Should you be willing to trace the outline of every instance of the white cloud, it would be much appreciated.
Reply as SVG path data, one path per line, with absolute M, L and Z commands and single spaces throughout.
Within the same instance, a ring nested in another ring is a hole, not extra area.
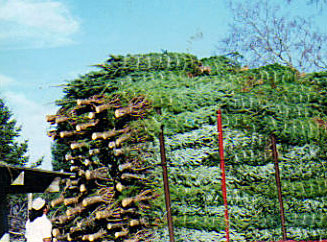
M 32 163 L 43 156 L 45 156 L 45 161 L 41 168 L 47 169 L 51 169 L 51 158 L 50 151 L 51 141 L 47 134 L 48 125 L 45 120 L 45 116 L 48 114 L 54 114 L 57 108 L 53 105 L 45 104 L 44 105 L 30 100 L 24 94 L 8 91 L 4 93 L 5 101 L 13 114 L 13 118 L 17 120 L 17 125 L 22 126 L 21 137 L 23 140 L 27 139 L 28 141 L 30 160 Z
M 69 44 L 73 42 L 72 37 L 79 29 L 79 23 L 77 19 L 73 17 L 70 11 L 63 3 L 56 0 L 0 0 L 0 39 L 2 43 L 0 48 L 30 48 L 53 47 Z
M 1 89 L 14 83 L 15 83 L 14 79 L 10 77 L 0 74 L 0 87 Z

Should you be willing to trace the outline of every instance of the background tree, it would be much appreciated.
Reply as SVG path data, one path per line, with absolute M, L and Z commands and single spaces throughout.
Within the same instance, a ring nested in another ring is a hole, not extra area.
M 0 97 L 0 161 L 10 165 L 25 166 L 28 161 L 28 157 L 26 154 L 28 146 L 26 140 L 22 142 L 17 141 L 17 139 L 20 135 L 21 128 L 16 125 L 16 120 L 12 118 L 12 114 L 8 107 L 6 106 L 4 101 Z M 27 211 L 27 199 L 25 194 L 10 194 L 7 198 L 8 202 L 10 231 L 12 238 L 15 239 L 24 238 L 24 228 L 26 219 Z M 41 163 L 42 159 L 36 162 L 37 163 Z
M 280 6 L 274 5 L 269 1 L 265 1 L 231 1 L 230 5 L 233 15 L 233 21 L 230 27 L 230 33 L 222 42 L 221 50 L 225 53 L 237 51 L 243 55 L 248 63 L 253 66 L 264 65 L 276 62 L 285 65 L 296 68 L 302 71 L 326 69 L 327 65 L 326 45 L 327 41 L 327 35 L 314 29 L 313 18 L 307 18 L 295 16 L 282 10 Z
M 0 99 L 0 161 L 4 162 L 11 165 L 17 165 L 24 166 L 28 160 L 28 156 L 26 155 L 27 149 L 27 141 L 19 142 L 15 139 L 19 137 L 19 133 L 22 129 L 16 125 L 16 120 L 12 118 L 12 114 L 1 98 Z

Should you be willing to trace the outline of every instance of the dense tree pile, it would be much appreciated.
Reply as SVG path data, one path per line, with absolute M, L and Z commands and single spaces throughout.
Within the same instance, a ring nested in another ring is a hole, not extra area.
M 282 237 L 270 142 L 270 136 L 273 132 L 277 138 L 288 235 L 289 239 L 315 239 L 327 237 L 326 222 L 326 144 L 326 73 L 301 74 L 294 69 L 276 64 L 254 69 L 241 68 L 236 62 L 222 56 L 199 59 L 191 55 L 168 53 L 160 54 L 113 56 L 105 63 L 98 65 L 101 69 L 67 83 L 64 98 L 58 102 L 60 108 L 57 114 L 48 118 L 57 126 L 49 133 L 55 140 L 54 149 L 54 167 L 75 172 L 77 177 L 67 181 L 54 217 L 61 236 L 67 239 L 84 238 L 90 240 L 92 234 L 99 233 L 100 241 L 109 238 L 115 241 L 131 239 L 142 240 L 138 235 L 149 236 L 144 240 L 167 241 L 167 230 L 157 218 L 165 218 L 162 187 L 158 135 L 160 125 L 164 123 L 165 129 L 172 207 L 176 237 L 183 241 L 216 241 L 224 237 L 224 208 L 221 194 L 219 161 L 216 125 L 216 109 L 221 108 L 223 112 L 226 166 L 231 227 L 231 239 L 237 241 L 262 240 L 278 240 Z M 138 203 L 132 199 L 141 198 L 140 194 L 154 199 Z M 112 215 L 97 220 L 97 215 L 104 211 Z M 122 204 L 129 199 L 134 201 L 131 208 Z M 115 232 L 127 232 L 124 237 L 115 237 Z M 112 233 L 109 224 L 120 224 Z M 131 134 L 123 143 L 117 142 L 127 134 Z M 130 225 L 132 220 L 140 221 L 136 227 Z M 160 227 L 151 229 L 154 220 Z M 125 184 L 125 173 L 130 178 Z M 148 195 L 143 193 L 152 190 Z

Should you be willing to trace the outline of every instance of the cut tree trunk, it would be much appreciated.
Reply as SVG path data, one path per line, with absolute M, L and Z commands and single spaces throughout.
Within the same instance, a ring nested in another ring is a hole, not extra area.
M 117 135 L 122 133 L 126 133 L 130 131 L 130 128 L 126 128 L 124 129 L 118 130 L 114 129 L 109 131 L 103 132 L 96 132 L 92 134 L 92 138 L 93 140 L 100 139 L 108 139 L 113 137 Z
M 50 203 L 52 207 L 54 207 L 63 203 L 64 201 L 64 197 L 61 193 L 60 197 L 57 198 L 51 201 L 51 203 Z
M 87 134 L 86 133 L 85 131 L 61 131 L 59 134 L 60 138 L 65 138 L 75 136 Z
M 88 143 L 86 142 L 75 142 L 70 144 L 70 148 L 73 150 L 78 149 L 85 147 L 89 146 L 88 145 Z
M 65 235 L 59 235 L 55 238 L 53 240 L 54 242 L 58 242 L 67 241 L 68 239 L 68 234 L 63 234 Z
M 123 228 L 124 224 L 122 223 L 108 223 L 107 225 L 107 229 L 110 230 L 119 229 Z
M 124 163 L 126 164 L 122 164 L 118 166 L 118 170 L 121 172 L 125 171 L 126 170 L 132 169 L 133 168 L 133 164 L 131 163 Z
M 93 234 L 88 235 L 88 240 L 90 241 L 94 241 L 102 237 L 107 234 L 107 231 L 103 229 L 100 229 L 99 231 Z
M 76 102 L 77 106 L 86 105 L 96 104 L 100 104 L 104 102 L 103 95 L 96 95 L 92 97 L 87 99 L 77 99 Z
M 67 161 L 72 160 L 76 160 L 85 159 L 85 157 L 81 155 L 79 155 L 74 157 L 70 154 L 66 154 L 65 157 L 66 162 Z
M 94 112 L 89 112 L 88 115 L 87 115 L 89 119 L 94 119 L 96 117 L 96 113 Z
M 132 227 L 139 226 L 141 224 L 139 220 L 134 219 L 130 221 L 129 222 L 129 226 Z
M 143 98 L 137 98 L 133 100 L 132 101 L 127 107 L 125 107 L 118 109 L 115 110 L 115 114 L 114 114 L 116 119 L 121 118 L 127 115 L 139 115 L 145 111 L 149 105 L 149 102 Z
M 158 195 L 154 195 L 146 196 L 154 191 L 148 190 L 145 191 L 141 192 L 140 194 L 134 197 L 126 198 L 125 197 L 122 201 L 122 205 L 123 207 L 127 207 L 131 205 L 132 203 L 136 203 L 138 202 L 150 200 L 155 198 Z
M 87 180 L 102 179 L 107 180 L 111 180 L 108 175 L 108 169 L 106 168 L 98 168 L 98 169 L 90 171 L 91 170 L 87 170 L 85 173 L 85 177 Z
M 88 128 L 96 126 L 99 122 L 99 120 L 96 120 L 91 122 L 79 124 L 76 125 L 76 131 L 80 131 L 88 129 Z
M 64 205 L 66 206 L 74 204 L 77 204 L 79 200 L 79 196 L 76 197 L 69 198 L 65 198 L 64 201 Z
M 90 197 L 83 199 L 82 204 L 83 207 L 88 207 L 94 204 L 99 203 L 105 202 L 105 200 L 100 196 L 92 196 L 94 197 Z
M 58 228 L 54 228 L 52 231 L 52 235 L 55 237 L 57 237 L 61 234 L 59 229 Z
M 53 140 L 57 139 L 58 137 L 57 131 L 48 131 L 47 133 L 48 137 L 49 137 Z
M 121 175 L 121 179 L 124 180 L 143 180 L 144 178 L 138 175 L 128 173 L 124 173 Z
M 61 116 L 57 116 L 55 120 L 56 125 L 57 124 L 65 122 L 69 120 L 69 117 Z
M 117 191 L 121 192 L 127 188 L 119 182 L 119 183 L 116 184 L 116 187 Z
M 85 184 L 81 184 L 79 188 L 80 192 L 83 193 L 87 192 L 87 189 Z
M 119 99 L 117 99 L 112 102 L 97 106 L 95 108 L 96 113 L 100 113 L 106 110 L 114 108 L 118 108 L 120 106 L 117 101 L 119 101 Z
M 50 220 L 52 221 L 52 222 L 60 224 L 65 224 L 73 219 L 74 219 L 75 216 L 59 215 L 61 216 L 56 217 Z
M 92 156 L 100 153 L 100 149 L 93 149 L 89 150 L 89 155 Z
M 84 219 L 83 219 L 80 221 L 76 223 L 77 228 L 80 228 L 82 230 L 84 228 L 91 228 L 95 226 L 96 225 L 94 219 L 89 217 Z
M 115 233 L 115 237 L 116 239 L 119 238 L 127 236 L 129 232 L 128 230 L 121 230 L 123 231 L 117 232 Z
M 57 116 L 58 115 L 46 115 L 46 122 L 49 122 L 51 124 L 55 124 L 55 120 Z
M 119 137 L 119 138 L 114 141 L 109 142 L 108 147 L 111 149 L 118 147 L 120 147 L 121 146 L 123 142 L 127 141 L 131 136 L 130 134 L 126 134 Z
M 85 207 L 81 206 L 82 205 L 77 205 L 76 207 L 68 209 L 67 211 L 66 209 L 66 215 L 68 216 L 77 215 L 81 213 L 85 210 Z

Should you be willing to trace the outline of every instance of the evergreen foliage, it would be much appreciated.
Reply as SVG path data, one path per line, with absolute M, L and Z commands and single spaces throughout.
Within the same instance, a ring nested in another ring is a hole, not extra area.
M 157 71 L 161 70 L 170 71 L 189 71 L 195 74 L 200 64 L 200 63 L 195 56 L 189 54 L 171 53 L 160 54 L 156 53 L 151 53 L 149 54 L 120 56 L 111 55 L 105 64 L 101 64 L 97 65 L 107 71 L 107 74 L 114 78 L 124 76 L 136 71 Z
M 21 129 L 16 125 L 16 120 L 12 118 L 12 114 L 1 98 L 0 100 L 0 161 L 6 163 L 10 165 L 15 165 L 24 166 L 28 160 L 28 158 L 25 154 L 27 150 L 27 141 L 22 142 L 18 142 L 16 139 L 19 137 L 19 133 Z
M 160 125 L 164 123 L 173 215 L 177 241 L 216 241 L 224 237 L 224 208 L 221 193 L 219 158 L 216 125 L 216 110 L 221 107 L 223 114 L 224 138 L 229 208 L 232 236 L 233 241 L 278 240 L 282 238 L 270 137 L 272 133 L 276 134 L 288 232 L 288 239 L 307 240 L 327 238 L 326 219 L 326 160 L 327 156 L 326 139 L 327 116 L 326 109 L 326 73 L 300 74 L 297 70 L 277 64 L 269 65 L 255 69 L 243 70 L 238 63 L 223 56 L 215 56 L 199 60 L 192 55 L 171 53 L 165 54 L 151 54 L 144 55 L 111 56 L 107 63 L 98 65 L 102 70 L 92 72 L 68 83 L 64 89 L 65 97 L 57 102 L 60 106 L 58 113 L 73 113 L 76 99 L 84 99 L 96 95 L 103 95 L 108 100 L 118 97 L 124 106 L 133 98 L 141 96 L 148 100 L 151 106 L 144 117 L 131 121 L 131 125 L 147 138 L 147 147 L 142 156 L 152 168 L 151 175 L 153 182 L 162 188 L 158 134 Z M 164 204 L 163 191 L 158 190 L 160 195 L 152 208 L 152 214 L 163 219 L 166 213 Z M 69 143 L 57 143 L 52 150 L 56 156 L 55 167 L 65 167 L 65 160 L 59 150 Z M 154 242 L 167 240 L 167 232 L 164 226 L 153 231 Z M 107 126 L 118 125 L 109 111 L 106 115 Z M 69 129 L 68 123 L 59 123 L 56 132 Z M 211 71 L 206 73 L 199 71 L 204 66 L 211 66 Z M 70 120 L 81 121 L 84 117 L 71 115 Z M 96 146 L 96 141 L 88 141 L 90 146 Z

